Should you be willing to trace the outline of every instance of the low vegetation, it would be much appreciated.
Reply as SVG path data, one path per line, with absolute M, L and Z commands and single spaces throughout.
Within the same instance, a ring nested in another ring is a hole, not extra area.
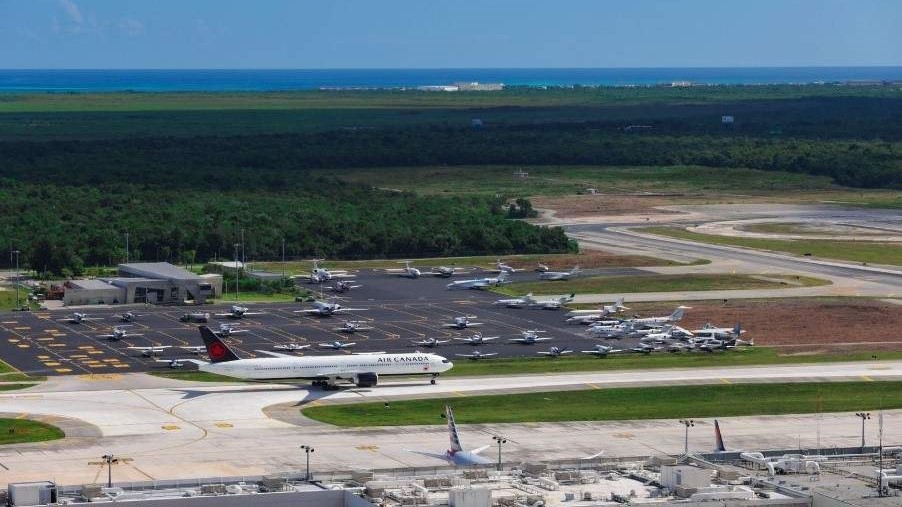
M 57 427 L 44 423 L 26 419 L 14 419 L 0 418 L 0 445 L 49 441 L 63 438 L 65 435 L 63 431 Z
M 536 295 L 574 293 L 578 294 L 595 293 L 611 294 L 618 293 L 693 291 L 741 289 L 767 289 L 822 285 L 831 283 L 822 279 L 800 276 L 774 275 L 762 276 L 723 274 L 686 274 L 658 275 L 651 274 L 632 276 L 600 276 L 578 277 L 570 280 L 554 281 L 538 281 L 514 283 L 494 289 L 500 293 L 512 295 L 522 295 L 530 292 Z
M 643 232 L 705 243 L 778 251 L 803 256 L 807 254 L 816 257 L 873 264 L 902 265 L 902 248 L 899 244 L 862 241 L 806 240 L 802 241 L 736 237 L 702 234 L 675 227 L 647 227 L 634 230 Z
M 576 421 L 602 421 L 648 419 L 665 419 L 813 413 L 902 408 L 902 382 L 876 382 L 797 383 L 785 384 L 745 384 L 601 389 L 479 396 L 469 396 L 419 400 L 392 401 L 386 409 L 384 402 L 318 406 L 302 409 L 303 415 L 321 422 L 347 427 L 443 424 L 442 414 L 445 404 L 453 405 L 456 421 L 463 424 Z
M 20 372 L 4 361 L 0 360 L 0 382 L 18 382 L 41 381 L 45 380 L 45 377 L 41 376 L 31 376 Z M 25 385 L 26 388 L 31 385 Z

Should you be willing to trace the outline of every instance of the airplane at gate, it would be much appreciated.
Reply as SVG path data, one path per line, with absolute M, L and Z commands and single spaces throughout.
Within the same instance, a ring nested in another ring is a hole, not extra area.
M 462 466 L 484 464 L 491 464 L 494 462 L 488 458 L 478 455 L 482 452 L 489 448 L 492 445 L 488 445 L 468 451 L 463 450 L 457 427 L 454 418 L 453 412 L 450 405 L 446 405 L 445 416 L 447 420 L 448 429 L 450 440 L 450 445 L 449 449 L 441 453 L 405 449 L 405 451 L 443 460 L 455 466 Z

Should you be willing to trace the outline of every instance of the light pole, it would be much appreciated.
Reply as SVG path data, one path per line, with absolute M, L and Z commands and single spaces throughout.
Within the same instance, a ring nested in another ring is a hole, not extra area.
M 857 412 L 855 415 L 861 419 L 861 447 L 863 453 L 865 444 L 865 421 L 870 419 L 870 412 Z
M 236 293 L 235 298 L 236 304 L 239 300 L 239 288 L 240 278 L 239 261 L 239 257 L 238 250 L 239 244 L 235 242 L 234 246 L 235 252 L 235 263 L 236 285 Z
M 284 236 L 281 240 L 282 265 L 282 278 L 286 277 L 285 276 L 285 239 Z
M 309 482 L 310 478 L 309 469 L 310 471 L 310 454 L 314 452 L 314 448 L 310 446 L 305 445 L 301 445 L 299 449 L 305 450 L 306 458 L 305 481 Z
M 125 241 L 126 259 L 126 264 L 129 263 L 129 233 L 127 230 L 125 233 Z
M 19 260 L 20 250 L 14 250 L 13 253 L 16 259 L 16 281 L 15 285 L 16 289 L 16 308 L 17 312 L 21 307 L 20 305 L 19 292 L 19 285 L 20 281 L 19 274 Z
M 684 449 L 684 454 L 688 454 L 688 434 L 689 428 L 694 426 L 694 420 L 688 419 L 681 419 L 679 422 L 685 426 Z
M 106 462 L 108 470 L 108 488 L 112 488 L 112 481 L 111 474 L 112 464 L 119 462 L 112 454 L 102 455 L 102 459 Z
M 504 444 L 508 441 L 506 437 L 496 435 L 491 438 L 498 444 L 498 459 L 497 470 L 500 471 L 502 470 L 502 444 Z

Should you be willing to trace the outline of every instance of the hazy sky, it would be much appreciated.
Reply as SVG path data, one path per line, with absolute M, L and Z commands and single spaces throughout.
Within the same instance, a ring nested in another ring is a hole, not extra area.
M 902 0 L 329 0 L 0 0 L 0 68 L 421 68 L 476 67 L 588 67 L 902 65 Z

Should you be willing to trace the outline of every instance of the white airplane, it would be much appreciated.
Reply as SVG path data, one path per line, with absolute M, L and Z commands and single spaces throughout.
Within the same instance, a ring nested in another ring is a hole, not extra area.
M 573 351 L 566 348 L 560 348 L 553 346 L 546 351 L 540 351 L 536 354 L 551 357 L 557 357 L 568 354 L 571 354 Z
M 440 340 L 433 338 L 427 338 L 427 339 L 416 341 L 411 342 L 411 346 L 421 346 L 433 348 L 441 344 L 449 343 L 452 340 Z
M 220 323 L 219 328 L 217 333 L 221 336 L 230 336 L 250 332 L 246 329 L 236 329 L 229 323 Z
M 494 270 L 491 270 L 491 272 L 500 273 L 513 274 L 517 272 L 522 271 L 522 269 L 513 268 L 505 263 L 499 258 L 496 262 Z
M 624 320 L 637 326 L 651 327 L 680 321 L 684 315 L 684 310 L 692 308 L 685 306 L 678 306 L 669 316 L 663 317 L 634 318 Z
M 140 333 L 129 333 L 125 327 L 126 326 L 116 326 L 112 328 L 112 332 L 109 334 L 98 335 L 97 338 L 105 338 L 114 341 L 122 340 L 122 339 L 135 336 L 144 336 Z
M 653 352 L 661 350 L 659 347 L 646 343 L 640 343 L 640 344 L 629 350 L 633 352 L 645 354 L 647 355 Z
M 477 317 L 473 316 L 458 316 L 460 317 L 455 317 L 451 323 L 446 323 L 441 326 L 445 328 L 462 329 L 481 326 L 485 323 L 476 322 L 472 322 L 469 320 Z
M 463 450 L 451 407 L 446 404 L 445 416 L 447 420 L 449 436 L 450 436 L 450 447 L 445 451 L 441 453 L 428 452 L 406 449 L 405 451 L 410 452 L 443 460 L 455 466 L 484 465 L 494 463 L 491 459 L 478 455 L 482 452 L 492 446 L 488 445 L 469 451 Z
M 575 297 L 575 293 L 571 293 L 570 295 L 554 299 L 535 300 L 528 306 L 548 310 L 557 310 L 568 303 L 572 302 Z
M 422 273 L 420 269 L 411 266 L 411 261 L 403 261 L 406 267 L 402 268 L 396 268 L 386 269 L 386 273 L 392 274 L 403 277 L 409 278 L 416 279 L 420 277 Z
M 536 266 L 534 270 L 535 272 L 544 273 L 549 271 L 549 267 L 541 262 L 537 262 Z
M 339 350 L 352 347 L 356 345 L 356 342 L 345 342 L 338 340 L 334 340 L 336 341 L 320 343 L 317 345 L 321 348 L 330 348 L 335 350 Z
M 336 281 L 335 285 L 331 286 L 325 287 L 325 291 L 326 290 L 332 291 L 336 293 L 344 293 L 348 292 L 353 289 L 361 288 L 364 285 L 354 284 L 357 282 L 353 280 L 348 280 L 346 281 Z
M 610 354 L 619 353 L 624 351 L 620 349 L 616 349 L 612 347 L 599 344 L 596 344 L 592 350 L 584 350 L 580 352 L 587 354 L 594 355 L 601 357 L 605 357 Z
M 702 328 L 691 331 L 695 336 L 719 339 L 739 338 L 746 331 L 741 328 L 741 324 L 737 323 L 733 328 L 728 328 L 716 327 L 706 323 Z
M 599 315 L 606 316 L 630 309 L 623 305 L 625 299 L 621 297 L 612 304 L 610 305 L 603 305 L 597 309 L 581 310 L 573 310 L 567 313 L 567 317 L 585 316 L 592 315 Z
M 578 265 L 569 271 L 565 272 L 560 272 L 548 271 L 544 272 L 539 275 L 539 279 L 542 280 L 552 281 L 569 280 L 573 276 L 577 275 L 580 270 Z
M 158 359 L 154 362 L 167 364 L 171 368 L 180 368 L 184 366 L 185 361 L 180 359 Z
M 495 306 L 504 306 L 510 308 L 523 308 L 531 305 L 537 301 L 533 298 L 531 292 L 524 296 L 515 298 L 500 299 L 493 302 L 492 304 Z
M 485 342 L 499 338 L 498 336 L 485 337 L 480 333 L 476 332 L 474 335 L 467 337 L 455 337 L 454 340 L 462 341 L 469 345 L 480 345 L 485 343 Z
M 370 331 L 374 329 L 373 327 L 361 325 L 359 321 L 345 321 L 341 327 L 331 329 L 335 332 L 349 333 L 349 334 L 357 332 Z
M 549 341 L 553 339 L 550 337 L 543 337 L 537 336 L 541 333 L 545 333 L 547 331 L 531 330 L 527 330 L 521 332 L 522 337 L 509 339 L 508 341 L 523 344 L 532 344 L 540 342 Z
M 182 322 L 205 323 L 209 321 L 210 315 L 209 313 L 201 312 L 190 312 L 182 315 L 179 320 Z
M 213 315 L 220 317 L 225 317 L 229 318 L 238 319 L 250 316 L 263 315 L 265 312 L 253 312 L 249 311 L 249 308 L 237 305 L 232 305 L 227 313 L 218 313 Z
M 483 359 L 491 357 L 498 355 L 498 353 L 482 353 L 475 349 L 472 353 L 468 354 L 455 354 L 455 356 L 460 357 L 466 358 L 472 360 L 476 360 Z
M 614 324 L 600 324 L 589 327 L 586 332 L 591 336 L 598 338 L 614 339 L 618 339 L 636 334 L 636 330 L 634 325 L 628 322 L 621 322 Z
M 329 270 L 319 267 L 319 262 L 324 259 L 313 259 L 313 268 L 309 276 L 308 274 L 307 276 L 309 283 L 321 283 L 333 280 L 339 278 L 348 278 L 353 277 L 345 270 Z
M 449 278 L 455 275 L 462 274 L 467 274 L 471 272 L 470 270 L 465 271 L 461 271 L 460 269 L 453 266 L 439 266 L 437 267 L 433 267 L 430 273 L 431 275 L 442 278 Z
M 669 342 L 691 337 L 691 335 L 687 336 L 677 332 L 674 326 L 668 324 L 653 332 L 650 332 L 642 336 L 641 340 L 644 341 L 655 342 L 660 343 Z
M 129 323 L 134 322 L 140 315 L 134 313 L 134 312 L 129 311 L 127 312 L 113 315 L 114 318 L 119 318 L 120 322 Z
M 277 350 L 298 351 L 307 349 L 312 346 L 308 344 L 300 344 L 293 342 L 288 342 L 283 344 L 277 344 L 273 345 L 273 349 Z
M 58 319 L 59 322 L 65 322 L 75 324 L 80 324 L 88 321 L 92 321 L 103 320 L 98 317 L 89 317 L 87 314 L 76 312 L 71 315 L 67 317 L 62 319 Z
M 312 303 L 313 308 L 299 310 L 295 310 L 294 313 L 301 313 L 320 316 L 329 316 L 341 313 L 356 311 L 362 311 L 369 310 L 366 308 L 346 308 L 337 303 L 333 302 L 332 303 L 318 300 Z
M 429 353 L 413 353 L 393 354 L 377 353 L 354 355 L 305 356 L 301 357 L 287 354 L 267 353 L 273 357 L 242 359 L 206 326 L 200 326 L 200 330 L 211 362 L 197 362 L 199 370 L 240 379 L 273 381 L 299 379 L 313 380 L 313 385 L 320 385 L 328 389 L 335 388 L 338 381 L 349 381 L 360 387 L 373 387 L 377 385 L 380 376 L 403 375 L 430 375 L 433 385 L 438 375 L 453 368 L 453 363 L 444 357 Z
M 468 280 L 457 281 L 447 284 L 446 288 L 450 290 L 461 289 L 482 289 L 499 286 L 508 282 L 507 278 L 508 274 L 505 272 L 501 272 L 498 277 L 477 278 Z
M 152 357 L 159 354 L 163 353 L 167 349 L 171 348 L 171 346 L 155 346 L 145 347 L 135 346 L 131 346 L 126 348 L 129 350 L 133 350 L 141 353 L 142 356 L 147 357 Z
M 189 353 L 197 355 L 206 352 L 206 346 L 180 346 L 179 348 Z

